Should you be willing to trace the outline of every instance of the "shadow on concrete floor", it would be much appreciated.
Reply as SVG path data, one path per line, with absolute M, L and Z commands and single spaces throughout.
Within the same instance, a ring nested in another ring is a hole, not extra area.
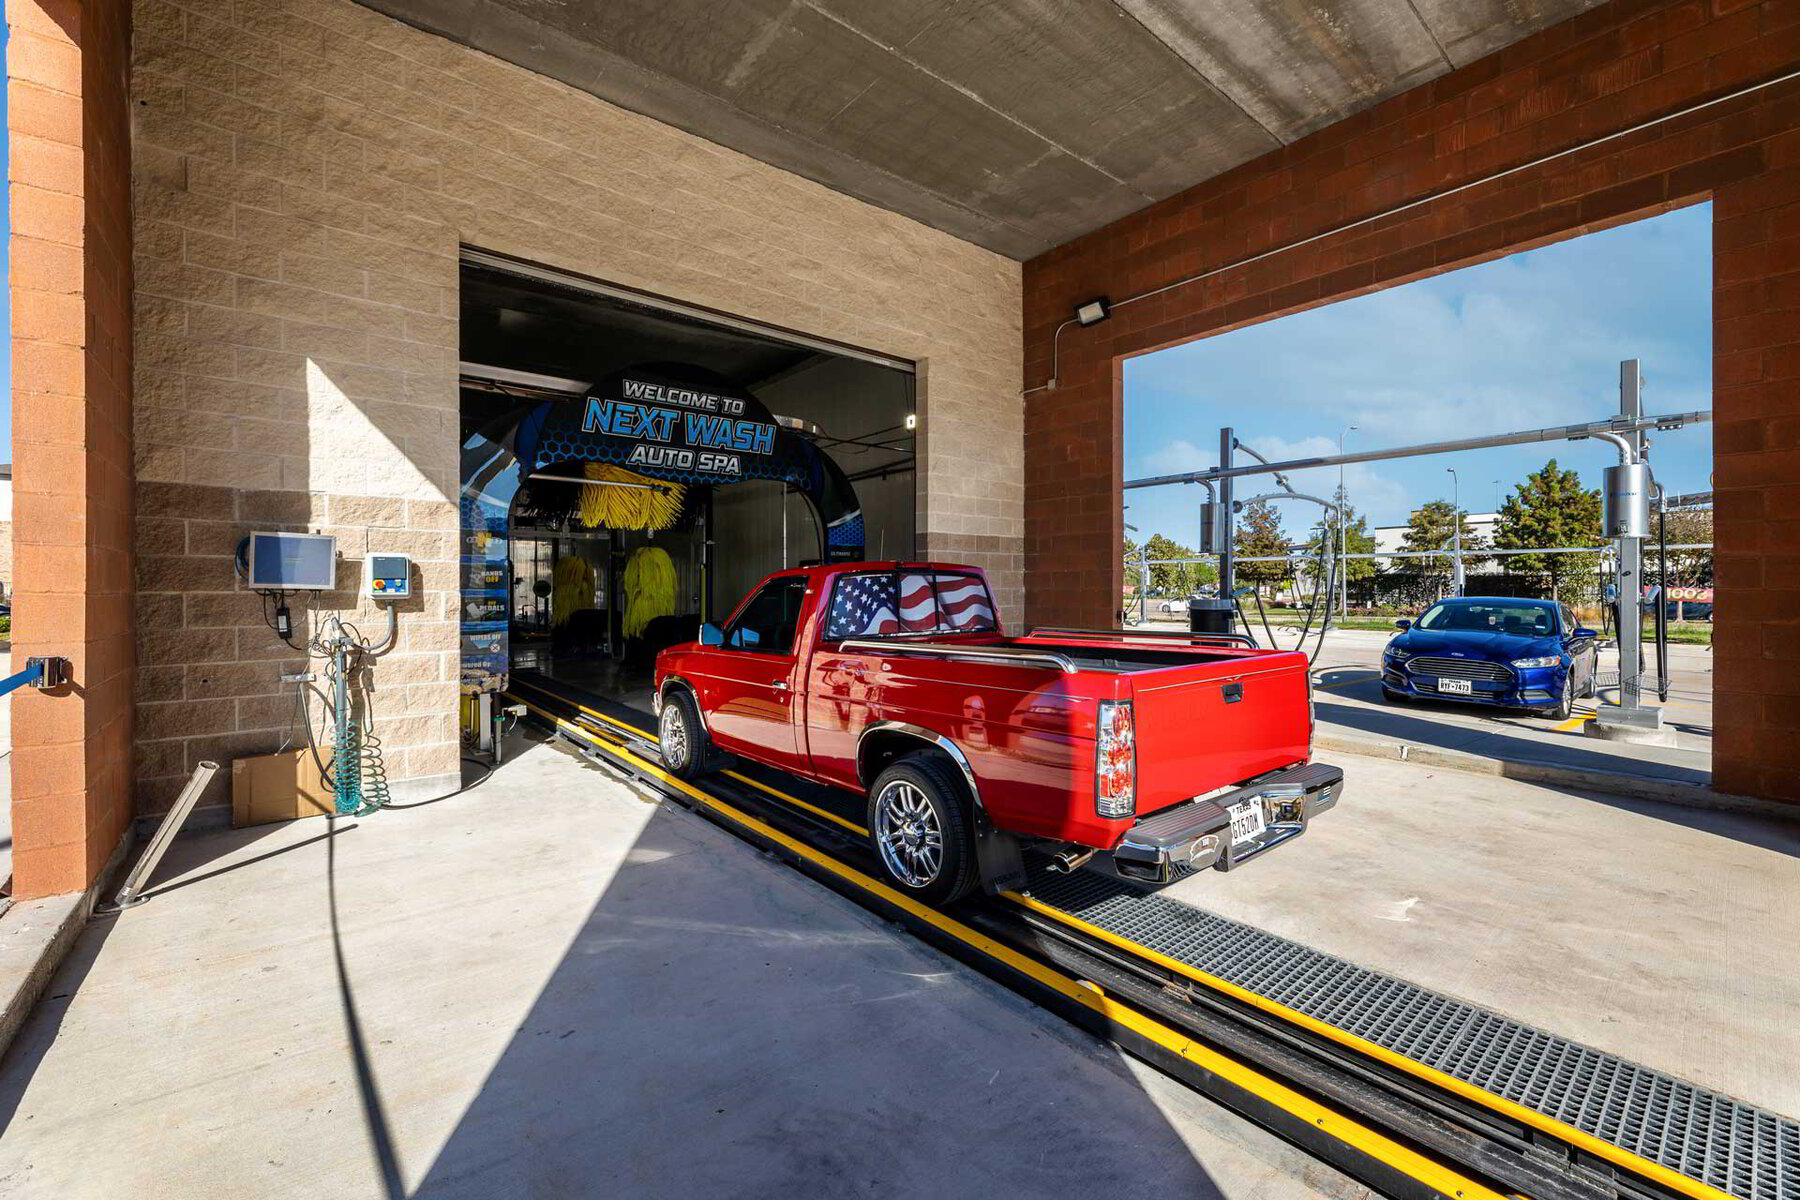
M 21 1100 L 47 1049 L 53 1044 L 71 1001 L 93 968 L 112 931 L 114 917 L 100 917 L 91 920 L 31 1011 L 28 1021 L 34 1036 L 15 1038 L 0 1061 L 0 1139 L 10 1130 Z M 95 1087 L 104 1087 L 104 1081 L 96 1080 Z
M 977 979 L 746 847 L 698 835 L 693 817 L 664 809 L 653 816 L 413 1195 L 434 1198 L 588 1194 L 603 1182 L 611 1194 L 636 1196 L 779 1195 L 991 1197 L 1160 1191 L 1203 1198 L 1222 1195 L 1210 1175 L 1114 1051 L 1039 1014 L 1023 1001 Z M 820 904 L 846 910 L 843 918 L 819 922 Z M 368 1093 L 364 1110 L 379 1114 L 381 1098 Z

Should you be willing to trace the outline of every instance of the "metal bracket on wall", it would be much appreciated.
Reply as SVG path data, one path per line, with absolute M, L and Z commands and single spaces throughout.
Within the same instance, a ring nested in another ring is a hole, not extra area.
M 0 681 L 0 697 L 24 686 L 31 686 L 40 690 L 49 690 L 69 683 L 71 674 L 69 660 L 61 657 L 34 657 L 27 658 L 25 668 Z

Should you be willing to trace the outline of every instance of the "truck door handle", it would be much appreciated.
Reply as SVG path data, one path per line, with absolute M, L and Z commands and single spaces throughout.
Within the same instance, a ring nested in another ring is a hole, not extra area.
M 777 680 L 770 685 L 773 689 L 779 692 L 788 692 L 790 686 L 785 680 Z
M 1235 704 L 1243 699 L 1243 683 L 1230 683 L 1223 685 L 1222 690 L 1224 701 L 1228 704 Z

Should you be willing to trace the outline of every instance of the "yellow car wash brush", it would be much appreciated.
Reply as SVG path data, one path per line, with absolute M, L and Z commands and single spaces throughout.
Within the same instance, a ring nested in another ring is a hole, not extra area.
M 651 620 L 658 617 L 674 615 L 676 607 L 676 574 L 670 555 L 658 547 L 646 546 L 635 550 L 628 559 L 624 572 L 623 586 L 628 600 L 622 628 L 626 637 L 640 637 Z
M 627 469 L 609 464 L 585 463 L 585 474 L 596 483 L 580 485 L 579 518 L 584 527 L 596 528 L 657 530 L 669 528 L 680 517 L 686 491 L 682 485 L 656 482 Z

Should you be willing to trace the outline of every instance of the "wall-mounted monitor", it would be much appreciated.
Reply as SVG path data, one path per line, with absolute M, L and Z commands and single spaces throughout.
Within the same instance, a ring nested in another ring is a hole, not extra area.
M 258 591 L 283 591 L 330 590 L 335 584 L 337 555 L 335 536 L 274 532 L 253 532 L 248 538 L 247 567 L 250 589 Z

